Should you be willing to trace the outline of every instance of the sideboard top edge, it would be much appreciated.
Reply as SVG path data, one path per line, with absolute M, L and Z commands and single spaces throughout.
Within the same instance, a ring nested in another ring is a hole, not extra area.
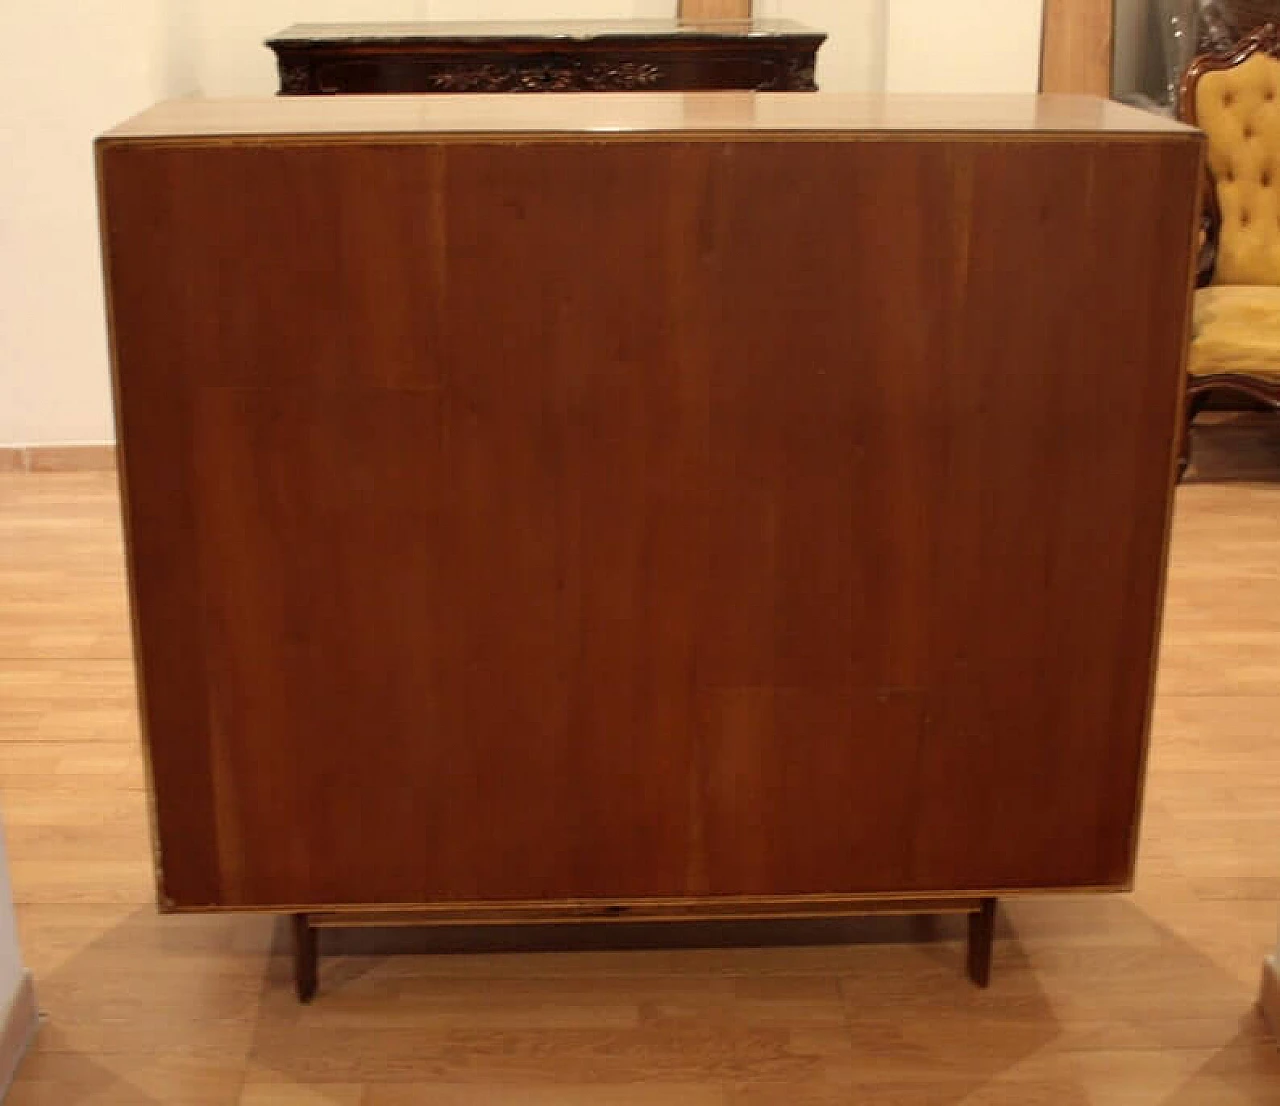
M 370 136 L 515 137 L 557 136 L 584 139 L 636 136 L 691 137 L 701 136 L 918 134 L 971 135 L 1054 135 L 1091 137 L 1193 135 L 1194 129 L 1160 116 L 1101 99 L 1078 96 L 912 96 L 815 93 L 686 92 L 682 93 L 639 92 L 635 93 L 581 93 L 550 96 L 515 94 L 283 97 L 260 99 L 184 99 L 160 103 L 103 134 L 104 140 Z
M 624 42 L 668 38 L 687 40 L 759 38 L 825 41 L 826 32 L 791 19 L 751 18 L 747 19 L 702 20 L 663 19 L 472 21 L 433 20 L 429 21 L 296 23 L 279 31 L 266 40 L 267 46 L 292 48 L 349 46 L 364 43 L 395 44 L 431 44 L 486 43 L 494 40 L 540 42 L 591 41 Z

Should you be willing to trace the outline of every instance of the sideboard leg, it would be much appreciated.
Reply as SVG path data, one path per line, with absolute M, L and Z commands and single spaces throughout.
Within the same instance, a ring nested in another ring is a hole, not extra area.
M 318 984 L 318 937 L 316 929 L 311 925 L 307 913 L 295 913 L 292 917 L 294 968 L 297 997 L 301 1003 L 310 1003 L 315 996 Z
M 969 978 L 977 987 L 986 988 L 990 984 L 997 902 L 995 897 L 983 899 L 980 908 L 968 915 L 968 933 L 967 966 Z

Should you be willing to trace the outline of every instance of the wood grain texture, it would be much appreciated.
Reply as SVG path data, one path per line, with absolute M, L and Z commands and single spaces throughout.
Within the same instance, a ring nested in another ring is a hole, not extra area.
M 1161 577 L 1181 358 L 1199 152 L 1196 138 L 1175 132 L 1145 140 L 1075 136 L 1022 143 L 999 137 L 777 140 L 106 144 L 102 165 L 128 527 L 166 903 L 184 908 L 632 899 L 738 895 L 943 893 L 1124 885 L 1129 879 Z
M 436 22 L 373 24 L 314 24 L 291 27 L 266 41 L 277 57 L 281 95 L 630 91 L 689 90 L 752 90 L 813 91 L 816 53 L 826 34 L 787 20 L 718 19 L 714 21 L 618 19 L 529 22 Z
M 679 16 L 686 20 L 728 20 L 749 18 L 752 14 L 752 0 L 678 0 L 677 8 Z
M 1041 91 L 1048 93 L 1070 93 L 1110 96 L 1112 82 L 1114 15 L 1114 0 L 1044 0 L 1041 76 Z
M 525 133 L 580 142 L 584 133 L 690 138 L 703 134 L 717 138 L 776 134 L 797 140 L 809 134 L 975 135 L 1026 135 L 1045 140 L 1056 135 L 1184 135 L 1193 129 L 1172 119 L 1102 98 L 1073 95 L 914 95 L 906 96 L 835 93 L 801 97 L 782 93 L 653 92 L 649 93 L 585 93 L 568 96 L 414 95 L 358 97 L 275 97 L 268 99 L 190 99 L 161 102 L 105 133 L 103 141 L 146 138 L 183 143 L 201 137 L 260 136 L 305 143 L 320 135 L 326 142 L 363 141 L 382 134 L 390 141 L 420 142 L 424 133 L 436 134 L 442 143 L 455 135 L 474 141 L 478 135 L 505 135 L 509 141 Z
M 303 1011 L 292 994 L 286 936 L 273 918 L 235 915 L 159 917 L 154 914 L 115 480 L 100 473 L 0 474 L 0 800 L 24 956 L 35 975 L 45 1021 L 5 1105 L 174 1106 L 596 1106 L 758 1106 L 866 1103 L 1078 1106 L 1082 1103 L 1268 1103 L 1280 1081 L 1280 1058 L 1255 1007 L 1260 959 L 1273 948 L 1280 905 L 1280 744 L 1274 739 L 1280 688 L 1280 439 L 1273 416 L 1225 423 L 1206 415 L 1198 427 L 1192 474 L 1179 490 L 1138 887 L 1133 895 L 1020 899 L 1002 907 L 991 992 L 978 993 L 961 976 L 963 919 L 942 921 L 925 944 L 915 924 L 892 920 L 639 928 L 327 933 L 324 1001 Z
M 11 446 L 0 445 L 0 472 L 114 471 L 116 466 L 116 451 L 113 443 L 86 443 L 82 444 Z
M 705 905 L 682 899 L 647 901 L 645 914 L 603 909 L 591 903 L 580 904 L 575 919 L 590 924 L 631 925 L 653 921 L 779 920 L 813 919 L 850 916 L 894 915 L 903 916 L 977 912 L 985 900 L 953 898 L 938 899 L 910 898 L 895 900 L 851 900 L 843 898 L 777 896 L 742 899 L 724 899 Z M 308 924 L 314 928 L 387 928 L 495 925 L 508 927 L 563 924 L 567 919 L 565 909 L 538 903 L 506 904 L 471 904 L 461 909 L 420 907 L 409 911 L 390 910 L 346 911 L 307 914 Z

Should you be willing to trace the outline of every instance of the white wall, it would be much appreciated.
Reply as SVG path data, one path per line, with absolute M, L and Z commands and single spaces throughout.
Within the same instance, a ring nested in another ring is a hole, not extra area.
M 0 375 L 0 443 L 109 439 L 111 435 L 91 141 L 94 135 L 151 102 L 187 90 L 166 59 L 181 56 L 182 29 L 173 22 L 181 16 L 184 0 L 80 0 L 76 3 L 5 4 L 4 31 L 9 46 L 0 70 Z
M 19 991 L 25 972 L 18 944 L 11 887 L 9 882 L 7 860 L 3 839 L 0 837 L 0 1025 L 6 1018 Z M 0 1070 L 0 1097 L 4 1096 L 5 1084 L 12 1074 L 9 1070 Z
M 0 837 L 0 1017 L 5 1012 L 23 977 L 24 969 L 18 945 L 14 915 L 12 893 L 8 874 L 7 859 L 3 839 Z
M 817 81 L 822 91 L 841 92 L 863 92 L 880 91 L 884 88 L 886 15 L 889 0 L 755 0 L 755 10 L 760 17 L 793 19 L 826 31 L 828 36 L 818 55 Z
M 427 18 L 447 20 L 504 19 L 510 20 L 632 18 L 672 18 L 676 11 L 676 0 L 479 0 L 422 0 Z
M 263 39 L 294 22 L 361 21 L 432 19 L 447 20 L 504 19 L 512 20 L 548 18 L 577 19 L 673 16 L 676 0 L 464 0 L 377 0 L 376 4 L 359 0 L 201 0 L 197 32 L 200 48 L 195 80 L 202 95 L 215 96 L 273 95 L 277 87 L 274 55 L 262 46 Z
M 941 0 L 891 0 L 888 11 L 885 91 L 900 93 L 1031 93 L 1039 88 L 1042 0 L 984 0 L 980 4 Z
M 156 100 L 192 92 L 210 96 L 269 95 L 275 90 L 274 58 L 260 43 L 272 32 L 297 21 L 416 19 L 657 17 L 673 13 L 676 0 L 78 0 L 74 2 L 6 3 L 4 30 L 11 47 L 0 70 L 0 398 L 0 444 L 108 440 L 112 437 L 92 163 L 92 137 Z M 829 31 L 820 58 L 818 80 L 826 91 L 1032 91 L 1037 86 L 1041 0 L 756 0 L 759 15 L 797 19 Z

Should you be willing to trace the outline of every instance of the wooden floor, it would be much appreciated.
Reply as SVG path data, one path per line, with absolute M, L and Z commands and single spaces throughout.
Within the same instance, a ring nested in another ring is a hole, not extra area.
M 862 923 L 772 929 L 590 932 L 543 935 L 544 951 L 500 951 L 528 937 L 491 935 L 488 953 L 421 955 L 428 940 L 401 933 L 387 943 L 419 954 L 374 955 L 367 934 L 325 963 L 320 1001 L 303 1009 L 292 999 L 284 931 L 268 917 L 159 918 L 154 912 L 113 479 L 107 474 L 0 474 L 0 786 L 23 942 L 46 1019 L 8 1105 L 318 1106 L 688 1106 L 973 1104 L 977 1106 L 1209 1106 L 1280 1102 L 1280 1059 L 1253 1008 L 1262 957 L 1273 946 L 1280 917 L 1280 420 L 1208 428 L 1198 440 L 1199 476 L 1181 488 L 1138 889 L 1134 896 L 1018 902 L 1004 914 L 993 987 L 984 994 L 965 983 L 958 924 Z M 430 939 L 436 949 L 462 941 L 447 933 Z M 609 937 L 649 948 L 606 948 Z

